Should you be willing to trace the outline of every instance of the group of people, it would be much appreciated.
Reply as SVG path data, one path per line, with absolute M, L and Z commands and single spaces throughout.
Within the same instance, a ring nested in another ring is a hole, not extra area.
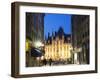
M 43 65 L 47 66 L 45 65 L 49 64 L 51 66 L 53 61 L 52 61 L 51 57 L 49 60 L 43 59 Z

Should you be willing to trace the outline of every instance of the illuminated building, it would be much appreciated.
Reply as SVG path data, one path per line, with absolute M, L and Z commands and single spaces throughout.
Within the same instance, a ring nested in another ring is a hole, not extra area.
M 34 54 L 36 53 L 32 53 L 31 49 L 32 50 L 35 51 L 31 48 L 41 48 L 39 47 L 43 45 L 44 37 L 44 18 L 45 14 L 39 13 L 31 13 L 27 12 L 29 13 L 26 12 L 26 66 L 37 66 L 37 60 L 36 60 L 38 56 L 40 57 L 40 55 L 36 55 Z
M 73 63 L 78 64 L 89 64 L 89 16 L 87 15 L 73 15 L 72 18 L 72 37 L 73 51 L 73 60 L 74 58 Z
M 49 33 L 48 32 L 48 37 L 45 41 L 45 53 L 44 57 L 48 60 L 48 59 L 52 59 L 53 61 L 62 60 L 66 60 L 66 61 L 71 59 L 71 47 L 72 49 L 71 40 L 71 35 L 69 34 L 65 34 L 62 27 L 60 27 L 57 33 L 56 31 L 55 34 L 53 32 L 51 37 Z

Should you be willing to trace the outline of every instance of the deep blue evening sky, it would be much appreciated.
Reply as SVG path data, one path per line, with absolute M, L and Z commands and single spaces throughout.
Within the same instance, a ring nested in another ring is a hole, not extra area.
M 63 14 L 45 14 L 44 21 L 44 36 L 48 37 L 46 36 L 48 36 L 48 32 L 49 32 L 51 36 L 52 32 L 57 31 L 58 31 L 58 30 L 61 25 L 64 30 L 64 32 L 70 34 L 71 32 L 71 15 Z

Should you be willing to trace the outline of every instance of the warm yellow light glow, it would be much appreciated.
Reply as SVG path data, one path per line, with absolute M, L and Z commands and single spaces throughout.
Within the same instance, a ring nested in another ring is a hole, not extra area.
M 45 45 L 40 41 L 37 41 L 36 43 L 35 41 L 35 47 L 40 47 Z
M 37 57 L 37 61 L 38 60 L 41 58 Z
M 29 51 L 31 42 L 29 41 L 31 40 L 26 39 L 25 48 L 26 51 Z
M 41 60 L 45 59 L 44 58 L 44 56 L 41 56 Z
M 26 43 L 26 51 L 28 51 L 29 47 L 29 45 L 27 41 Z
M 57 44 L 54 43 L 58 42 L 56 40 L 54 41 L 53 39 L 52 44 L 46 45 L 45 46 L 45 56 L 43 56 L 47 59 L 51 59 L 50 58 L 53 60 L 66 60 L 71 58 L 71 51 L 72 45 L 69 43 L 64 43 L 63 40 L 56 39 L 58 40 L 59 43 Z

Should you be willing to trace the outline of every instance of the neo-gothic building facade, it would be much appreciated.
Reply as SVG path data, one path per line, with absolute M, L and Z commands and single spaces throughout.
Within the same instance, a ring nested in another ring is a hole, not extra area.
M 46 60 L 51 59 L 54 61 L 61 60 L 70 60 L 71 58 L 71 50 L 72 46 L 71 41 L 71 35 L 69 34 L 65 34 L 63 29 L 61 26 L 58 31 L 59 32 L 52 33 L 51 37 L 49 33 L 48 32 L 48 36 L 46 40 L 45 41 L 45 56 L 44 54 L 45 59 L 48 59 Z

